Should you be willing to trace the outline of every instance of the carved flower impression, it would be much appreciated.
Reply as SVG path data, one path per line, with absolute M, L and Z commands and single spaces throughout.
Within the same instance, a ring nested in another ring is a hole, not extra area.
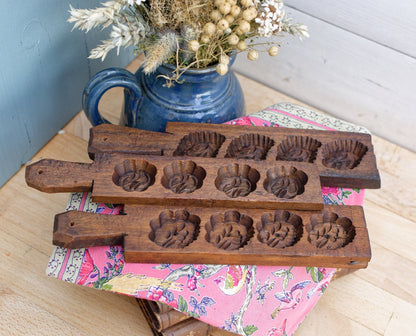
M 199 217 L 190 214 L 185 210 L 178 210 L 174 212 L 170 210 L 165 210 L 160 214 L 158 219 L 152 220 L 150 224 L 152 230 L 150 234 L 151 240 L 158 245 L 167 248 L 183 248 L 190 244 L 195 238 L 198 231 L 200 221 Z
M 201 131 L 197 132 L 193 132 L 183 137 L 180 142 L 177 148 L 172 155 L 177 156 L 181 156 L 204 157 L 215 157 L 217 153 L 219 148 L 225 140 L 225 136 L 215 132 L 209 131 Z
M 192 161 L 175 161 L 164 168 L 164 174 L 161 180 L 162 185 L 166 188 L 169 189 L 175 193 L 191 193 L 202 186 L 202 182 L 206 175 L 205 170 L 201 167 L 197 165 Z
M 252 191 L 256 188 L 256 184 L 260 177 L 259 173 L 254 169 L 247 165 L 232 164 L 227 166 L 219 168 L 215 184 L 217 189 L 225 193 L 228 197 L 235 198 L 240 196 L 243 197 L 248 195 Z
M 262 135 L 256 134 L 246 134 L 232 140 L 227 150 L 225 157 L 231 157 L 240 159 L 244 159 L 263 160 L 269 150 L 273 145 L 274 141 L 270 138 Z
M 324 166 L 340 170 L 351 169 L 355 168 L 359 163 L 369 148 L 360 142 L 353 140 L 337 140 L 326 145 L 323 149 L 323 157 L 324 157 L 322 162 Z
M 253 222 L 251 218 L 245 215 L 241 215 L 238 211 L 230 210 L 223 213 L 217 213 L 211 216 L 210 221 L 206 224 L 207 234 L 207 241 L 220 249 L 229 250 L 235 250 L 245 245 L 252 235 L 252 224 Z
M 355 230 L 350 219 L 346 217 L 340 217 L 334 213 L 326 212 L 322 215 L 315 215 L 311 217 L 309 234 L 309 238 L 310 243 L 319 248 L 334 249 L 340 248 L 351 242 L 355 234 Z
M 277 153 L 276 160 L 288 161 L 303 162 L 312 162 L 316 159 L 317 149 L 321 146 L 320 142 L 308 136 L 289 136 L 288 138 L 281 142 L 277 148 Z
M 294 167 L 287 168 L 283 166 L 279 166 L 268 170 L 266 178 L 264 182 L 264 188 L 269 192 L 279 198 L 291 199 L 304 192 L 305 185 L 307 181 L 307 175 L 303 171 L 299 170 Z
M 261 242 L 266 244 L 271 247 L 285 248 L 294 245 L 302 233 L 302 221 L 300 217 L 286 210 L 279 210 L 273 213 L 266 213 L 262 215 L 260 224 L 259 222 L 257 228 L 259 233 L 258 237 Z
M 113 182 L 117 185 L 123 188 L 124 190 L 129 192 L 134 191 L 143 191 L 145 190 L 154 183 L 156 171 L 156 167 L 144 160 L 140 160 L 126 159 L 122 164 L 116 165 L 113 175 Z

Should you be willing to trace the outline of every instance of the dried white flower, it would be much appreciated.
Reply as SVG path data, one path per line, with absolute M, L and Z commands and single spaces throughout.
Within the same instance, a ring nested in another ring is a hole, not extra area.
M 255 20 L 255 22 L 259 24 L 258 32 L 260 36 L 266 37 L 270 37 L 274 34 L 279 33 L 282 29 L 282 20 L 285 15 L 283 8 L 283 2 L 280 0 L 264 0 L 259 7 L 259 14 Z

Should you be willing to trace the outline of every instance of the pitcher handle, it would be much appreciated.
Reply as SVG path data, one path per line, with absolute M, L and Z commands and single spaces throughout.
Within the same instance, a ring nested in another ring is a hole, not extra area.
M 90 79 L 83 91 L 82 104 L 83 109 L 87 117 L 94 126 L 104 123 L 111 123 L 100 115 L 98 108 L 99 102 L 104 93 L 111 88 L 116 87 L 124 87 L 126 90 L 130 98 L 125 104 L 130 103 L 131 116 L 125 118 L 130 121 L 127 126 L 134 127 L 136 111 L 141 100 L 142 96 L 142 92 L 135 76 L 130 72 L 122 68 L 109 68 L 99 72 Z

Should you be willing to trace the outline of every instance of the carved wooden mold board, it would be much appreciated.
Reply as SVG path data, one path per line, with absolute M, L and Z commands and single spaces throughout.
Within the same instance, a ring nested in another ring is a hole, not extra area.
M 202 263 L 215 264 L 219 262 L 229 264 L 279 265 L 362 268 L 366 267 L 371 257 L 369 239 L 362 207 L 352 206 L 325 205 L 323 210 L 317 211 L 211 208 L 167 206 L 151 206 L 125 205 L 124 214 L 117 216 L 71 211 L 56 215 L 54 229 L 54 244 L 68 248 L 77 248 L 102 245 L 124 245 L 126 262 L 155 263 L 186 263 L 195 264 Z
M 28 166 L 26 170 L 26 180 L 28 185 L 45 192 L 92 191 L 93 201 L 122 204 L 126 203 L 218 207 L 262 208 L 273 209 L 296 209 L 317 210 L 322 209 L 323 205 L 319 176 L 316 167 L 312 164 L 300 162 L 278 162 L 239 160 L 232 158 L 214 159 L 199 157 L 147 156 L 119 153 L 102 153 L 96 155 L 93 164 L 68 162 L 45 159 Z
M 161 133 L 138 130 L 112 125 L 101 125 L 91 129 L 89 147 L 89 153 L 92 158 L 96 153 L 107 152 L 117 152 L 174 156 L 201 157 L 246 159 L 266 161 L 309 162 L 317 167 L 320 177 L 322 186 L 331 186 L 361 188 L 380 188 L 380 180 L 370 134 L 331 131 L 248 126 L 181 123 L 167 123 L 166 133 Z

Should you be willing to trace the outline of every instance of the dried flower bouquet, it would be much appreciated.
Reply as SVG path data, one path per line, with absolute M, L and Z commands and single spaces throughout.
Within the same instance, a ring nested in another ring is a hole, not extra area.
M 176 66 L 177 81 L 181 71 L 191 68 L 203 68 L 216 64 L 216 70 L 221 75 L 227 74 L 230 55 L 247 50 L 247 59 L 256 60 L 262 48 L 272 56 L 277 55 L 279 50 L 278 40 L 286 33 L 297 36 L 301 39 L 308 36 L 307 26 L 293 22 L 283 10 L 283 0 L 118 0 L 104 2 L 101 7 L 94 9 L 75 9 L 70 5 L 70 17 L 68 21 L 74 23 L 74 27 L 86 31 L 98 27 L 105 28 L 111 26 L 110 38 L 91 51 L 90 58 L 99 58 L 104 59 L 110 50 L 117 49 L 117 53 L 121 47 L 135 46 L 137 53 L 144 51 L 146 55 L 144 66 L 144 73 L 151 73 L 166 61 Z M 256 40 L 263 37 L 261 41 Z

